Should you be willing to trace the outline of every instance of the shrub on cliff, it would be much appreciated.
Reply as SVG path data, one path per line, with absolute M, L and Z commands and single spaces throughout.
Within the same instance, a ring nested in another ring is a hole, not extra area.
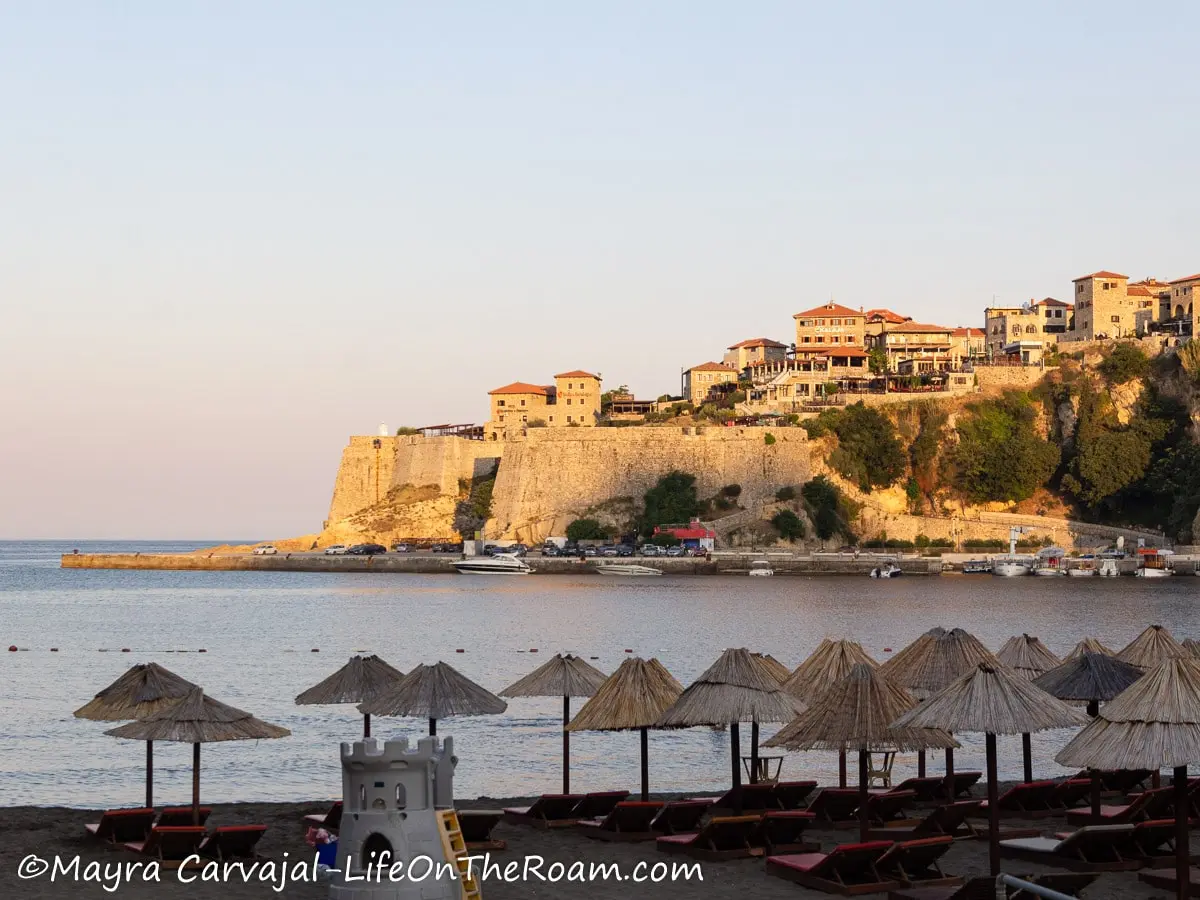
M 1009 392 L 998 398 L 967 405 L 968 414 L 957 423 L 959 441 L 951 457 L 952 481 L 962 495 L 975 502 L 1018 501 L 1027 499 L 1053 475 L 1060 461 L 1060 449 L 1039 436 L 1035 429 L 1036 410 L 1027 394 Z
M 1149 359 L 1139 346 L 1132 343 L 1118 343 L 1098 366 L 1100 372 L 1110 384 L 1118 385 L 1146 375 L 1150 367 Z
M 877 409 L 867 407 L 860 402 L 847 407 L 828 419 L 828 425 L 838 438 L 838 446 L 830 455 L 829 464 L 845 477 L 853 481 L 866 493 L 873 488 L 890 486 L 903 475 L 906 467 L 905 453 L 892 421 Z
M 695 484 L 696 480 L 695 476 L 677 471 L 673 471 L 659 479 L 655 486 L 644 494 L 644 508 L 639 529 L 645 537 L 653 534 L 654 527 L 658 525 L 688 522 L 694 516 L 698 514 L 700 507 Z
M 402 426 L 397 429 L 396 434 L 398 436 L 404 436 L 419 435 L 423 433 L 421 429 L 416 427 Z
M 780 502 L 788 502 L 794 500 L 797 495 L 796 489 L 790 485 L 779 488 L 776 492 L 775 499 Z
M 848 524 L 854 515 L 849 503 L 835 484 L 823 476 L 818 476 L 801 487 L 801 494 L 804 500 L 817 537 L 822 540 L 828 540 L 840 533 L 849 538 L 852 533 Z
M 611 536 L 611 531 L 595 519 L 585 518 L 572 521 L 566 528 L 566 536 L 570 541 L 591 540 L 602 540 Z
M 785 509 L 777 512 L 771 519 L 771 523 L 782 538 L 792 542 L 805 537 L 806 531 L 805 523 L 795 512 Z

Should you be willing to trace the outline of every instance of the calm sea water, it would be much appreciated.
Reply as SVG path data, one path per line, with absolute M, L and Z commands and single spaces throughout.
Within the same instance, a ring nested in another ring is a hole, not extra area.
M 103 736 L 106 725 L 75 719 L 71 713 L 135 662 L 154 661 L 203 686 L 210 695 L 293 730 L 284 740 L 206 745 L 201 795 L 208 801 L 310 800 L 340 795 L 339 742 L 361 735 L 361 720 L 353 706 L 297 707 L 292 698 L 360 652 L 377 653 L 402 670 L 443 659 L 495 692 L 559 651 L 579 653 L 610 673 L 627 653 L 657 657 L 686 685 L 730 645 L 769 652 L 791 667 L 801 662 L 825 636 L 854 638 L 879 660 L 935 625 L 968 628 L 994 650 L 1013 633 L 1035 633 L 1060 655 L 1087 634 L 1119 648 L 1149 623 L 1164 623 L 1180 638 L 1200 635 L 1196 610 L 1200 579 L 996 579 L 984 576 L 871 581 L 865 578 L 669 578 L 623 581 L 585 575 L 502 579 L 480 577 L 228 572 L 150 572 L 61 570 L 57 560 L 63 551 L 180 552 L 206 543 L 0 543 L 0 645 L 29 649 L 0 655 L 0 804 L 103 806 L 138 803 L 143 795 L 144 745 Z M 521 699 L 502 716 L 446 720 L 438 729 L 456 740 L 458 796 L 527 796 L 559 786 L 561 700 Z M 651 734 L 651 787 L 663 790 L 717 789 L 728 781 L 728 737 L 707 729 Z M 637 735 L 580 734 L 573 739 L 573 789 L 635 788 L 638 776 Z M 161 803 L 190 797 L 190 747 L 160 743 L 156 748 L 156 795 Z M 837 778 L 833 754 L 788 754 L 783 770 L 786 777 Z M 1070 734 L 1035 735 L 1036 773 L 1062 774 L 1051 758 Z M 377 736 L 421 735 L 427 723 L 401 719 L 375 719 Z M 1001 777 L 1021 776 L 1019 739 L 1001 739 Z M 962 735 L 957 767 L 983 768 L 982 739 Z M 897 771 L 916 763 L 900 758 Z

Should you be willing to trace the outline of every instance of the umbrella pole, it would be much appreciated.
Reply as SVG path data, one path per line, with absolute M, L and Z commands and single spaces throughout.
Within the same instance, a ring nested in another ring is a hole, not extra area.
M 1101 824 L 1101 791 L 1102 783 L 1099 770 L 1093 768 L 1089 770 L 1091 786 L 1091 817 L 1093 824 Z
M 146 800 L 145 805 L 148 809 L 153 807 L 153 741 L 146 741 Z
M 364 714 L 364 730 L 363 734 L 364 738 L 371 736 L 371 729 L 370 714 Z
M 918 753 L 918 778 L 926 778 L 926 751 L 921 749 Z
M 947 796 L 948 801 L 952 803 L 956 800 L 956 793 L 954 779 L 954 752 L 952 748 L 946 748 L 945 753 L 945 776 Z
M 563 794 L 570 794 L 570 769 L 569 764 L 570 742 L 570 734 L 567 730 L 567 726 L 570 720 L 570 699 L 569 695 L 564 695 L 563 700 L 563 785 L 562 790 Z
M 648 728 L 643 726 L 640 730 L 641 770 L 641 798 L 642 802 L 648 802 L 649 798 L 649 777 L 648 754 Z
M 1025 783 L 1029 783 L 1033 782 L 1032 767 L 1031 735 L 1028 733 L 1022 733 L 1023 760 L 1024 764 L 1024 779 Z
M 986 739 L 987 775 L 988 782 L 987 786 L 989 813 L 989 856 L 990 876 L 995 877 L 1000 874 L 999 841 L 999 830 L 1000 826 L 998 802 L 998 784 L 996 738 L 995 734 L 987 733 Z
M 867 751 L 860 749 L 858 754 L 859 784 L 859 815 L 860 841 L 864 843 L 869 842 L 868 796 L 869 766 L 869 756 Z
M 1176 832 L 1175 836 L 1176 856 L 1176 871 L 1177 887 L 1176 896 L 1182 900 L 1190 895 L 1190 848 L 1188 826 L 1190 802 L 1189 804 L 1187 765 L 1174 767 L 1174 801 L 1176 816 Z
M 201 746 L 198 742 L 193 744 L 193 774 L 192 787 L 193 825 L 200 826 L 200 762 Z
M 437 722 L 436 718 L 431 717 L 429 720 L 429 736 L 437 736 Z
M 1097 700 L 1092 700 L 1088 702 L 1086 712 L 1090 717 L 1095 718 L 1098 714 L 1099 704 Z
M 755 720 L 751 725 L 751 759 L 749 780 L 751 784 L 757 784 L 759 779 L 758 777 L 759 761 L 759 723 Z
M 730 732 L 732 767 L 732 786 L 735 814 L 740 815 L 742 811 L 742 803 L 740 757 L 740 734 L 739 723 L 733 721 L 730 725 Z
M 847 787 L 847 757 L 845 751 L 839 751 L 839 788 L 843 789 Z

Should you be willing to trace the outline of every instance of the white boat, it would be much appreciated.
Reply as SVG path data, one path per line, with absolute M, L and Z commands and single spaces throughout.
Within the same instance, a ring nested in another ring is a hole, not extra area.
M 756 560 L 751 563 L 751 567 L 748 573 L 750 576 L 761 577 L 773 576 L 774 572 L 768 560 Z
M 889 561 L 880 566 L 873 568 L 870 573 L 870 577 L 875 578 L 893 578 L 903 576 L 903 571 L 896 563 Z
M 607 563 L 596 566 L 595 571 L 602 575 L 635 577 L 652 576 L 662 576 L 662 571 L 652 567 L 635 564 L 614 564 Z
M 1068 577 L 1093 577 L 1097 575 L 1097 571 L 1094 560 L 1081 560 L 1078 565 L 1070 566 L 1065 570 Z
M 1062 547 L 1052 546 L 1038 552 L 1033 570 L 1033 575 L 1054 577 L 1066 575 L 1065 566 L 1066 551 Z
M 496 553 L 490 556 L 468 557 L 453 563 L 453 567 L 460 573 L 467 574 L 523 575 L 533 573 L 532 568 L 514 554 L 504 553 Z
M 962 570 L 963 574 L 986 574 L 992 572 L 992 564 L 990 560 L 971 560 L 967 561 L 962 564 Z
M 1174 571 L 1170 566 L 1171 558 L 1174 554 L 1172 550 L 1163 549 L 1147 548 L 1139 551 L 1142 564 L 1134 574 L 1139 577 L 1150 578 L 1162 578 L 1174 575 Z
M 1006 556 L 992 557 L 992 575 L 1002 577 L 1015 577 L 1029 575 L 1034 567 L 1035 557 L 1016 555 L 1017 536 L 1025 530 L 1020 527 L 1012 527 L 1010 531 L 1010 553 Z
M 1100 567 L 1097 574 L 1102 577 L 1119 577 L 1121 574 L 1118 563 L 1118 559 L 1113 557 L 1105 557 L 1100 560 Z

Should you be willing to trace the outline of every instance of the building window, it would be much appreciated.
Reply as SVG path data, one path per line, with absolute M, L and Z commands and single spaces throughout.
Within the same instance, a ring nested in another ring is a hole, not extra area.
M 498 408 L 499 407 L 504 407 L 506 402 L 502 399 L 497 401 Z
M 573 419 L 572 416 L 568 416 L 567 419 L 568 423 L 572 423 Z
M 566 405 L 571 405 L 572 403 L 572 401 L 569 397 L 566 401 Z
M 1122 318 L 1118 315 L 1114 315 L 1110 317 L 1110 323 L 1119 324 Z
M 1082 283 L 1078 283 L 1080 284 L 1077 284 L 1077 294 L 1082 294 L 1084 291 L 1084 286 Z
M 524 406 L 526 405 L 526 401 L 524 399 L 520 400 L 520 406 Z
M 1102 286 L 1104 290 L 1108 290 L 1114 287 L 1114 284 L 1110 282 L 1104 282 Z

